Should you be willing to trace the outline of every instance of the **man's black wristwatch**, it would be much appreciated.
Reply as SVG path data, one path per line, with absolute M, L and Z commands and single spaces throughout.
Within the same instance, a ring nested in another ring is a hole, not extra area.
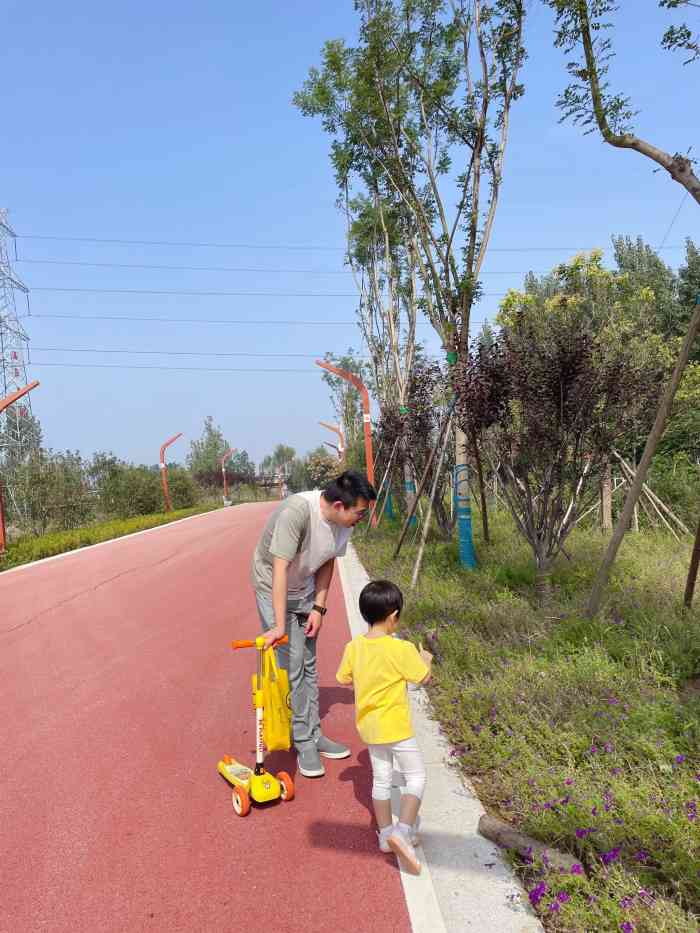
M 318 612 L 323 618 L 327 612 L 327 608 L 314 604 L 312 607 L 312 611 Z

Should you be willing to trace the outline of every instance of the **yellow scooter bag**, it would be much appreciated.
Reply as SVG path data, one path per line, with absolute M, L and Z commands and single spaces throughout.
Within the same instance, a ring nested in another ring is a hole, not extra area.
M 291 722 L 292 716 L 288 672 L 277 664 L 274 649 L 269 648 L 263 652 L 263 666 L 262 687 L 264 711 L 263 730 L 263 741 L 268 751 L 287 750 L 291 749 Z

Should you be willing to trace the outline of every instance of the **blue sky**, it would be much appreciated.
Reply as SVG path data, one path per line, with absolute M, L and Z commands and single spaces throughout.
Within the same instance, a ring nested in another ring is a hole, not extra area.
M 316 423 L 331 418 L 331 405 L 312 356 L 361 345 L 354 321 L 353 283 L 342 266 L 343 231 L 328 154 L 328 140 L 317 122 L 303 118 L 289 103 L 327 38 L 354 36 L 354 14 L 350 0 L 307 0 L 298 4 L 207 2 L 44 3 L 5 3 L 4 108 L 0 206 L 8 207 L 21 260 L 15 269 L 31 289 L 32 316 L 25 321 L 33 349 L 30 377 L 42 380 L 32 399 L 49 447 L 113 451 L 125 459 L 155 463 L 161 441 L 180 430 L 186 436 L 172 448 L 173 459 L 182 459 L 210 413 L 232 443 L 258 461 L 280 441 L 306 452 L 328 436 Z M 612 233 L 640 235 L 657 247 L 667 236 L 663 258 L 676 267 L 685 236 L 700 240 L 698 207 L 688 198 L 667 237 L 684 192 L 637 154 L 616 151 L 569 125 L 559 125 L 554 100 L 566 81 L 561 54 L 552 48 L 550 13 L 534 2 L 527 37 L 526 95 L 514 110 L 503 192 L 475 324 L 496 312 L 500 294 L 520 284 L 527 270 L 544 271 L 579 248 L 608 247 Z M 658 49 L 667 16 L 652 0 L 634 0 L 635 14 L 618 20 L 612 78 L 640 110 L 636 130 L 669 151 L 698 148 L 700 72 Z M 297 370 L 290 372 L 206 372 L 126 368 L 145 366 Z M 230 245 L 208 247 L 86 242 L 80 238 Z M 133 292 L 262 292 L 266 295 L 164 295 Z M 135 321 L 81 320 L 41 315 L 124 316 Z M 203 266 L 206 270 L 122 268 L 118 265 Z M 255 353 L 261 356 L 158 355 L 171 354 Z M 148 322 L 156 317 L 194 320 L 201 323 Z M 134 350 L 127 354 L 65 350 Z M 237 320 L 242 324 L 206 324 L 213 319 Z M 108 293 L 57 289 L 115 289 Z M 91 362 L 116 368 L 89 368 Z

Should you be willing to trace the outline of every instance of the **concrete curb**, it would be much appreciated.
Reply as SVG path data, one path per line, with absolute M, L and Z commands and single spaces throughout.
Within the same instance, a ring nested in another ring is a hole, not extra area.
M 450 763 L 450 748 L 438 725 L 430 716 L 428 696 L 425 691 L 419 688 L 411 690 L 412 715 L 418 741 L 424 756 L 428 775 L 426 796 L 421 811 L 421 824 L 423 873 L 417 878 L 402 872 L 401 877 L 413 933 L 463 933 L 466 929 L 484 933 L 541 933 L 543 928 L 530 909 L 525 893 L 498 848 L 478 834 L 478 820 L 485 811 L 473 789 Z M 369 578 L 351 544 L 345 557 L 338 560 L 339 569 L 352 637 L 362 634 L 367 628 L 359 613 L 358 604 L 359 593 Z

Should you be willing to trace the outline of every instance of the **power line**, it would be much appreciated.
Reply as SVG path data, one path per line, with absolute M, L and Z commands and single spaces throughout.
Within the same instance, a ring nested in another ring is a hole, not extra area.
M 327 298 L 346 297 L 359 298 L 359 294 L 355 292 L 347 293 L 330 293 L 264 292 L 256 292 L 246 291 L 242 292 L 220 291 L 164 290 L 140 289 L 132 289 L 69 287 L 32 287 L 31 292 L 95 293 L 100 294 L 138 294 L 184 296 L 211 297 L 310 297 Z M 482 293 L 482 297 L 503 297 L 508 293 Z
M 677 210 L 665 234 L 660 246 L 656 248 L 659 250 L 665 248 L 664 245 L 673 228 L 678 217 L 684 205 L 686 200 L 689 196 L 689 192 L 687 190 L 682 197 Z
M 227 243 L 213 242 L 144 240 L 120 238 L 104 238 L 80 236 L 34 234 L 16 234 L 18 239 L 45 240 L 143 246 L 158 246 L 200 248 L 251 249 L 263 250 L 267 249 L 286 250 L 346 252 L 346 247 L 321 245 L 280 244 Z M 600 248 L 600 246 L 588 247 L 558 245 L 550 246 L 489 247 L 489 252 L 552 252 L 560 250 L 576 252 L 582 252 Z M 663 246 L 664 250 L 683 249 L 683 245 Z
M 107 293 L 122 294 L 176 295 L 189 296 L 244 297 L 302 297 L 306 298 L 311 297 L 327 298 L 346 297 L 358 298 L 358 292 L 344 293 L 325 293 L 269 292 L 247 291 L 210 291 L 134 289 L 111 288 L 61 287 L 32 287 L 31 292 Z
M 76 260 L 39 259 L 33 258 L 18 258 L 17 263 L 33 264 L 66 265 L 97 268 L 111 268 L 172 271 L 255 273 L 288 273 L 314 275 L 352 275 L 351 270 L 286 269 L 278 268 L 240 267 L 217 266 L 213 267 L 130 263 L 104 262 L 92 262 Z
M 178 318 L 98 315 L 50 314 L 34 313 L 31 318 L 90 320 L 118 321 L 156 323 L 195 324 L 232 325 L 295 325 L 324 327 L 330 325 L 356 326 L 357 322 L 349 320 L 298 320 L 294 319 L 278 320 L 200 319 L 186 319 Z M 430 326 L 429 322 L 419 321 L 417 326 Z
M 68 265 L 95 268 L 110 268 L 169 271 L 255 273 L 303 274 L 310 275 L 352 275 L 352 270 L 299 269 L 262 267 L 238 267 L 218 266 L 212 267 L 109 262 L 93 262 L 78 260 L 41 259 L 33 258 L 19 258 L 15 262 L 29 264 Z M 549 270 L 521 270 L 517 271 L 507 270 L 494 270 L 492 271 L 482 271 L 479 275 L 524 275 L 528 273 L 543 275 L 547 274 Z
M 96 368 L 100 369 L 109 368 L 120 370 L 128 369 L 143 370 L 202 372 L 237 373 L 304 373 L 308 375 L 319 375 L 319 370 L 294 368 L 228 368 L 194 367 L 124 364 L 80 363 L 63 363 L 40 361 L 33 360 L 31 364 L 33 368 L 44 366 L 67 368 Z
M 264 292 L 258 292 L 244 291 L 240 292 L 222 291 L 163 290 L 137 289 L 130 289 L 70 287 L 32 287 L 31 292 L 60 292 L 83 293 L 137 294 L 218 297 L 314 297 L 325 298 L 346 297 L 359 298 L 358 292 L 344 293 L 330 293 Z M 482 297 L 503 297 L 508 293 L 482 293 Z
M 310 353 L 265 353 L 241 351 L 227 352 L 192 351 L 147 350 L 137 349 L 89 348 L 50 347 L 32 346 L 32 351 L 45 352 L 90 353 L 149 355 L 182 356 L 213 357 L 246 357 L 261 358 L 280 357 L 321 359 L 326 351 L 314 354 Z

